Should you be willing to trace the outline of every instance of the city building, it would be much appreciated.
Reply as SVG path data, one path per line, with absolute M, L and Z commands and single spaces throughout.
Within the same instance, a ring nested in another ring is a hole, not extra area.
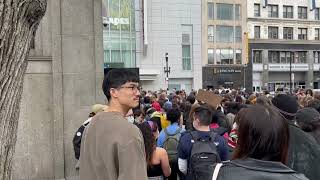
M 124 0 L 120 1 L 116 0 L 103 0 L 103 20 L 104 28 L 103 32 L 104 50 L 104 60 L 105 68 L 111 67 L 139 68 L 141 84 L 143 88 L 147 90 L 170 89 L 184 89 L 189 92 L 193 89 L 198 89 L 202 87 L 201 70 L 201 1 L 187 0 L 153 0 L 149 1 L 145 0 Z M 170 73 L 166 73 L 164 68 L 170 68 Z M 166 65 L 166 53 L 168 58 L 168 62 Z
M 316 0 L 293 0 L 248 0 L 247 8 L 248 10 L 248 18 L 247 22 L 248 26 L 250 50 L 249 51 L 250 64 L 253 72 L 253 91 L 260 91 L 263 89 L 267 89 L 271 91 L 275 91 L 279 88 L 284 88 L 290 90 L 290 84 L 293 85 L 291 89 L 299 87 L 302 88 L 319 88 L 320 74 L 319 75 L 320 59 L 320 1 Z
M 247 8 L 245 0 L 202 0 L 202 62 L 203 66 L 202 70 L 203 82 L 203 88 L 219 88 L 219 87 L 240 89 L 241 88 L 247 87 L 250 82 L 247 77 L 249 73 L 245 74 L 247 70 L 246 66 L 248 55 L 247 57 L 246 22 L 246 14 Z

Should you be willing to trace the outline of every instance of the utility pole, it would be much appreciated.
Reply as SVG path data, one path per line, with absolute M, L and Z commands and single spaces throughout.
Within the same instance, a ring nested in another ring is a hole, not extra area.
M 170 72 L 170 68 L 168 64 L 168 53 L 165 53 L 165 57 L 166 65 L 164 68 L 164 73 L 166 73 L 166 81 L 168 85 L 167 89 L 168 87 L 169 89 L 169 77 L 168 79 Z

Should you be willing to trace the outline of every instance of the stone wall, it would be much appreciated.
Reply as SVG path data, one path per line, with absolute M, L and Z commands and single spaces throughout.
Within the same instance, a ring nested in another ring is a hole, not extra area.
M 103 57 L 102 34 L 101 0 L 48 0 L 47 13 L 42 22 L 37 32 L 35 44 L 35 49 L 31 50 L 28 67 L 28 71 L 25 77 L 23 97 L 22 100 L 15 159 L 13 167 L 13 180 L 77 179 L 77 173 L 74 168 L 76 163 L 72 145 L 72 139 L 75 132 L 82 122 L 86 120 L 89 113 L 91 105 L 104 102 L 104 97 L 101 89 L 101 85 L 103 78 Z

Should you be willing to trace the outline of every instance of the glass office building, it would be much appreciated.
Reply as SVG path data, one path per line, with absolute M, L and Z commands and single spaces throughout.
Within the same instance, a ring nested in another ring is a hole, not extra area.
M 136 44 L 135 21 L 135 10 L 134 1 L 130 0 L 103 0 L 102 14 L 103 20 L 103 36 L 104 58 L 104 65 L 106 69 L 107 67 L 114 68 L 118 68 L 123 67 L 127 68 L 136 67 Z

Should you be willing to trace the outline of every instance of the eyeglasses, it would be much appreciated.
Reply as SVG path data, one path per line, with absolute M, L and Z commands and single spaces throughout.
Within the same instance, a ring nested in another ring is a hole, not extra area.
M 123 88 L 130 89 L 134 92 L 138 92 L 140 90 L 140 86 L 134 85 L 130 85 L 132 86 L 122 86 L 118 88 Z

